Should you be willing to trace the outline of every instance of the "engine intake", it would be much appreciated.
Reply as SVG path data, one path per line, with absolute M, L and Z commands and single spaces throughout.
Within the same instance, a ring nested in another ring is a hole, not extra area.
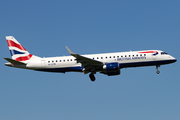
M 105 71 L 110 71 L 119 70 L 119 63 L 108 63 L 102 67 L 104 68 L 103 69 L 107 70 Z
M 107 74 L 109 76 L 115 75 L 119 75 L 120 74 L 120 70 L 119 63 L 115 62 L 113 63 L 108 63 L 102 67 L 104 68 L 102 69 L 106 70 L 100 73 Z

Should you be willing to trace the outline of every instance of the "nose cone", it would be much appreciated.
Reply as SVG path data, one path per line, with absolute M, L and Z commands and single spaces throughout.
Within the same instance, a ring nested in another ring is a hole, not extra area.
M 173 62 L 176 62 L 178 60 L 174 58 Z
M 177 59 L 171 56 L 172 58 L 171 59 L 172 63 L 176 62 L 177 60 Z

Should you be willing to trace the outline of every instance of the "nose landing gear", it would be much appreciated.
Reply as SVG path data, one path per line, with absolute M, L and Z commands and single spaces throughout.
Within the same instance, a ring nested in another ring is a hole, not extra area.
M 158 74 L 161 72 L 158 70 L 160 66 L 161 65 L 156 65 L 156 67 L 157 71 L 155 72 Z
M 158 74 L 161 72 L 158 70 L 155 72 Z

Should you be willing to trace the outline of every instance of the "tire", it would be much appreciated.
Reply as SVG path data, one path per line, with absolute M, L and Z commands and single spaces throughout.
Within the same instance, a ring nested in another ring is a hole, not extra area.
M 158 70 L 155 72 L 158 74 L 161 72 Z
M 95 81 L 95 77 L 94 74 L 91 73 L 89 76 L 92 82 L 93 81 L 94 82 Z

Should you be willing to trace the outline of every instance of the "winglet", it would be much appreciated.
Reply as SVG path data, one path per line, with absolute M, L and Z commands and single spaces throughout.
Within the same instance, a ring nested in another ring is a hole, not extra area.
M 76 53 L 73 53 L 66 45 L 66 48 L 71 55 Z

